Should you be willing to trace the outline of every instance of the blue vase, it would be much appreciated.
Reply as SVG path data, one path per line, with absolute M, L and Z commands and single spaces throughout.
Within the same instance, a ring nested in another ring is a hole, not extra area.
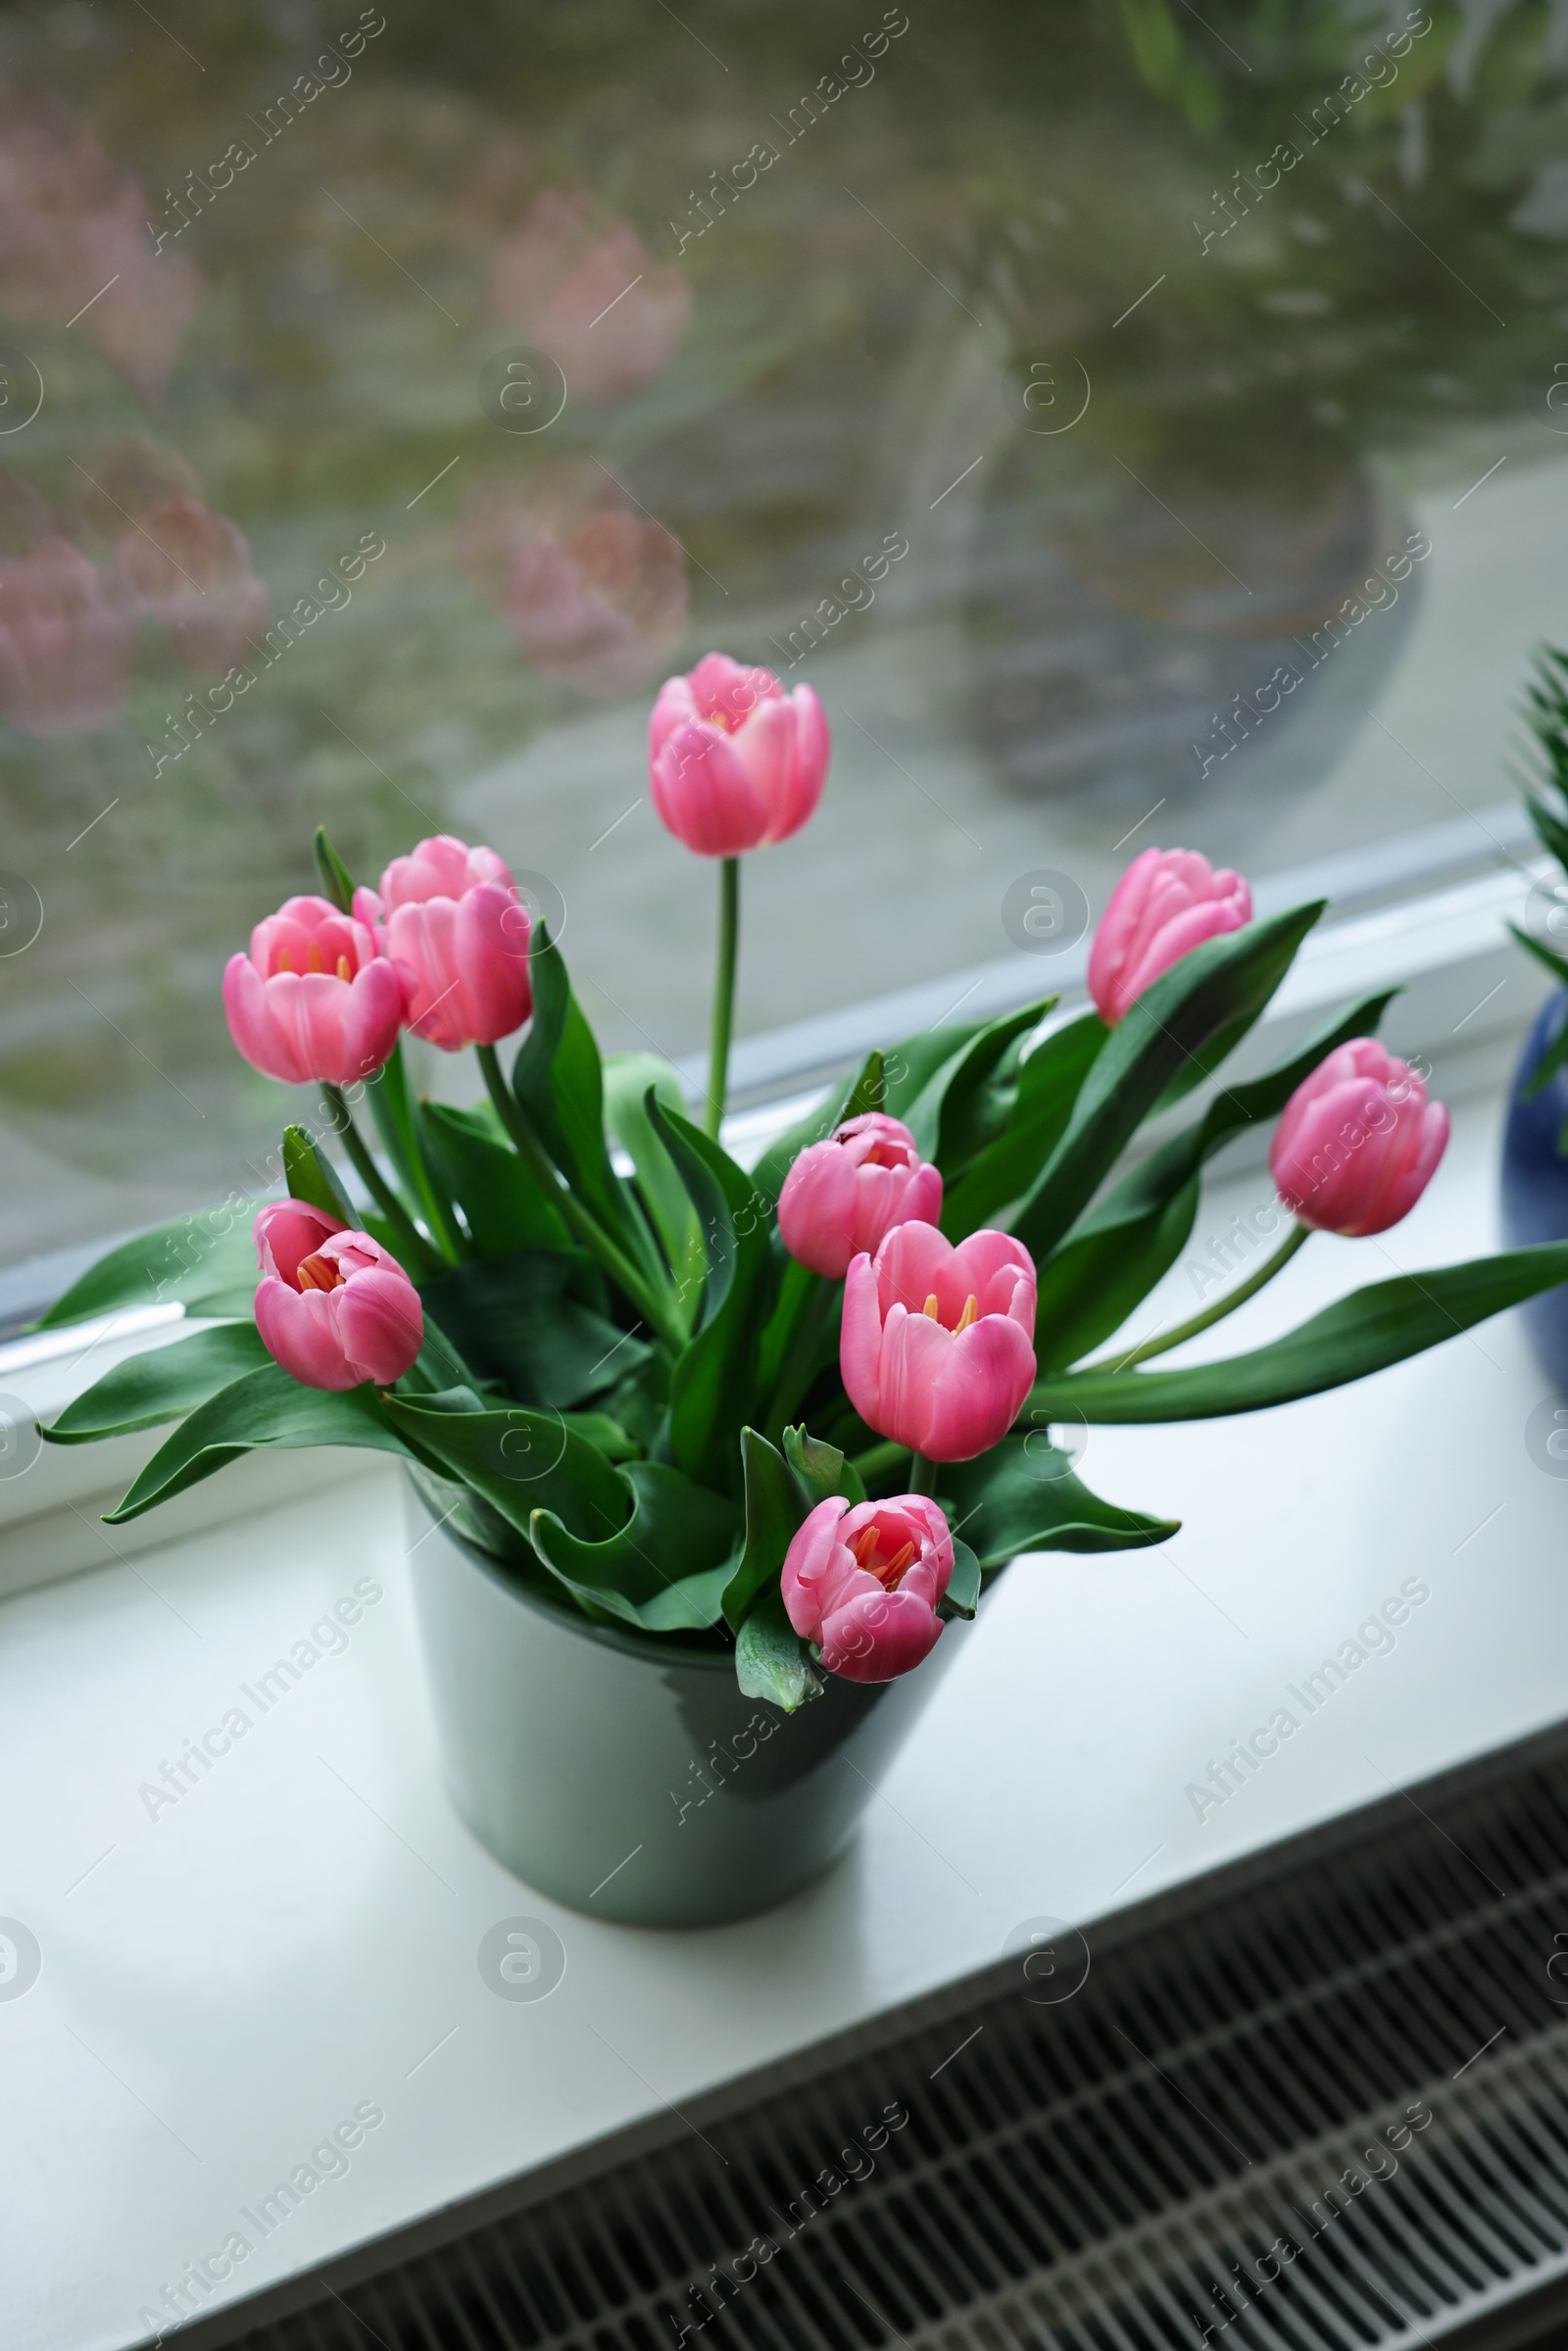
M 1538 1095 L 1525 1100 L 1524 1089 L 1541 1056 L 1568 1018 L 1568 991 L 1559 988 L 1545 1001 L 1532 1026 L 1515 1074 L 1503 1143 L 1501 1173 L 1501 1215 L 1505 1238 L 1511 1248 L 1568 1239 L 1568 1157 L 1558 1153 L 1558 1138 L 1568 1117 L 1568 1065 L 1560 1067 Z M 1568 1284 L 1528 1299 L 1521 1309 L 1537 1358 L 1557 1388 L 1568 1395 Z

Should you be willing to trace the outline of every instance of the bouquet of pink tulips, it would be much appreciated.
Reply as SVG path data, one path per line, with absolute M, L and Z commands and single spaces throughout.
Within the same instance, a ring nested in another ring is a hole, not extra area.
M 402 1457 L 435 1515 L 518 1576 L 659 1642 L 733 1643 L 741 1689 L 793 1710 L 830 1676 L 884 1683 L 920 1663 L 952 1616 L 973 1613 L 986 1576 L 1028 1549 L 1096 1551 L 1158 1543 L 1172 1527 L 1096 1497 L 1051 1439 L 1052 1425 L 1189 1419 L 1272 1406 L 1377 1371 L 1568 1277 L 1568 1243 L 1376 1283 L 1254 1350 L 1178 1370 L 1143 1368 L 1246 1302 L 1316 1228 L 1370 1236 L 1408 1212 L 1443 1156 L 1448 1120 L 1413 1071 L 1372 1040 L 1387 995 L 1356 1003 L 1264 1074 L 1223 1089 L 1142 1157 L 1129 1152 L 1144 1123 L 1206 1081 L 1263 1013 L 1322 904 L 1254 921 L 1247 883 L 1191 853 L 1146 850 L 1120 878 L 1088 964 L 1093 1006 L 1052 1025 L 1050 999 L 990 1021 L 940 1026 L 874 1053 L 748 1172 L 721 1148 L 743 856 L 806 824 L 824 788 L 830 733 L 817 696 L 713 654 L 662 688 L 651 716 L 651 797 L 668 831 L 720 865 L 720 945 L 708 1102 L 694 1119 L 672 1068 L 645 1055 L 603 1062 L 556 944 L 529 916 L 497 854 L 436 837 L 359 889 L 318 834 L 322 896 L 292 898 L 228 964 L 223 1002 L 237 1048 L 270 1077 L 322 1090 L 326 1128 L 283 1130 L 284 1199 L 180 1221 L 113 1251 L 52 1309 L 51 1325 L 172 1296 L 201 1329 L 113 1368 L 44 1433 L 70 1443 L 177 1420 L 110 1521 L 138 1515 L 254 1446 L 360 1445 Z M 1267 1120 L 1288 1235 L 1264 1265 L 1189 1320 L 1134 1345 L 1117 1338 L 1192 1233 L 1205 1160 L 1242 1130 Z M 474 1048 L 488 1100 L 464 1110 L 412 1095 L 398 1042 L 404 1027 L 448 1053 Z M 509 1073 L 496 1048 L 521 1030 Z M 329 1130 L 358 1186 L 323 1148 Z

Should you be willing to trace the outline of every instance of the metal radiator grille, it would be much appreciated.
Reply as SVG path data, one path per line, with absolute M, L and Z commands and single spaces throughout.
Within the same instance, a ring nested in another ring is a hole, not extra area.
M 1392 1799 L 1331 1841 L 1316 1839 L 1090 1935 L 1089 1978 L 1065 1997 L 1075 1974 L 1068 1937 L 1051 1979 L 1018 1961 L 983 1980 L 970 2002 L 868 2054 L 835 2052 L 831 2071 L 566 2190 L 447 2243 L 323 2291 L 319 2305 L 224 2337 L 250 2351 L 670 2351 L 682 2340 L 782 2351 L 854 2351 L 902 2341 L 913 2351 L 1199 2351 L 1228 2335 L 1235 2351 L 1338 2351 L 1505 2327 L 1526 2297 L 1541 2311 L 1568 2273 L 1568 1749 L 1556 1739 L 1473 1782 Z

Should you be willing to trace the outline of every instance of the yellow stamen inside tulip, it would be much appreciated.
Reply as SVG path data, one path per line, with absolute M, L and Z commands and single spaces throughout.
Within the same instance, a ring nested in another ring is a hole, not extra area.
M 967 1298 L 959 1319 L 955 1328 L 956 1333 L 961 1333 L 979 1318 L 979 1310 L 977 1297 L 971 1293 Z
M 302 1293 L 311 1290 L 326 1292 L 345 1285 L 345 1278 L 336 1263 L 316 1251 L 302 1259 L 297 1269 L 297 1286 Z
M 930 1294 L 926 1298 L 923 1309 L 924 1314 L 935 1320 L 940 1321 L 939 1305 L 937 1294 Z
M 848 1546 L 862 1571 L 870 1573 L 887 1589 L 892 1590 L 917 1554 L 917 1545 L 911 1541 L 906 1541 L 889 1560 L 878 1564 L 874 1558 L 881 1532 L 874 1520 L 861 1530 Z
M 309 947 L 307 960 L 307 971 L 320 973 L 323 969 L 323 961 L 318 944 L 313 938 Z
M 278 949 L 275 959 L 274 970 L 278 972 L 287 972 L 292 973 L 293 968 L 289 949 L 285 946 Z
M 341 981 L 350 982 L 353 976 L 348 955 L 344 954 L 340 954 L 337 958 L 336 967 L 336 975 Z

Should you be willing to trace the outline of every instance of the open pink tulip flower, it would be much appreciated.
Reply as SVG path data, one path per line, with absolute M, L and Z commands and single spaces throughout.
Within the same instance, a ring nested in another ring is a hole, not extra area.
M 942 1213 L 943 1180 L 939 1169 L 919 1157 L 911 1132 L 899 1120 L 880 1112 L 867 1112 L 846 1121 L 829 1139 L 808 1146 L 793 1162 L 780 1192 L 777 1214 L 780 1237 L 793 1259 L 830 1280 L 842 1278 L 855 1254 L 875 1251 L 890 1229 L 911 1219 L 934 1225 Z
M 263 1276 L 255 1297 L 255 1320 L 265 1347 L 281 1367 L 307 1387 L 343 1392 L 368 1381 L 387 1388 L 411 1368 L 422 1346 L 423 1320 L 419 1296 L 399 1262 L 375 1240 L 300 1201 L 290 1200 L 263 1206 L 254 1222 L 258 1260 Z
M 864 1422 L 882 1435 L 936 1461 L 969 1460 L 1001 1442 L 1017 1415 L 1035 1379 L 1034 1328 L 1037 1285 L 1034 1264 L 1020 1241 L 999 1230 L 981 1229 L 955 1247 L 929 1223 L 910 1221 L 893 1227 L 873 1256 L 858 1253 L 848 1268 L 841 1328 L 841 1370 L 848 1396 Z
M 325 1082 L 342 1086 L 374 1075 L 390 1057 L 406 1014 L 409 975 L 379 954 L 371 929 L 318 896 L 297 896 L 254 928 L 249 955 L 234 955 L 225 968 L 221 991 L 231 1035 L 240 1053 L 263 1073 L 286 1083 Z
M 654 807 L 667 829 L 696 854 L 726 858 L 783 840 L 807 823 L 819 802 L 830 756 L 829 726 L 816 694 L 804 683 L 788 695 L 770 670 L 745 667 L 719 653 L 709 653 L 689 673 L 666 680 L 658 697 L 650 720 L 650 784 Z
M 1281 1199 L 1302 1224 L 1351 1237 L 1367 1237 L 1386 1230 L 1404 1217 L 1421 1197 L 1445 1151 L 1450 1129 L 1445 1105 L 1429 1102 L 1423 1082 L 1407 1065 L 1373 1039 L 1355 1039 L 1336 1049 L 1293 1094 L 1282 1115 L 1270 1151 L 1270 1167 Z
M 354 894 L 354 914 L 381 940 L 386 955 L 409 973 L 412 984 L 407 1019 L 414 1032 L 447 1053 L 474 1044 L 492 1045 L 518 1028 L 533 1009 L 528 963 L 530 921 L 505 861 L 491 848 L 470 848 L 450 835 L 422 840 L 411 856 L 394 859 L 382 875 L 379 893 L 363 888 Z
M 818 1645 L 826 1669 L 843 1679 L 869 1684 L 889 1682 L 919 1664 L 934 1646 L 943 1629 L 936 1609 L 950 1583 L 955 1562 L 952 1539 L 944 1513 L 930 1497 L 908 1494 L 851 1507 L 842 1497 L 829 1496 L 810 1512 L 789 1545 L 781 1573 L 785 1609 L 797 1634 Z
M 1230 868 L 1215 870 L 1200 853 L 1149 849 L 1136 857 L 1120 878 L 1098 927 L 1088 961 L 1088 986 L 1103 1021 L 1114 1027 L 1155 979 L 1204 940 L 1241 928 L 1251 919 L 1251 897 L 1248 883 Z

